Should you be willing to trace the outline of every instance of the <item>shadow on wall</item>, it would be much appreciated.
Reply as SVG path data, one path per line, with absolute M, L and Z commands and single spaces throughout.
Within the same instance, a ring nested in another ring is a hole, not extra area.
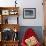
M 19 33 L 19 37 L 20 43 L 22 39 L 25 32 L 28 28 L 31 28 L 35 31 L 40 42 L 43 43 L 43 33 L 42 26 L 21 26 L 20 29 Z

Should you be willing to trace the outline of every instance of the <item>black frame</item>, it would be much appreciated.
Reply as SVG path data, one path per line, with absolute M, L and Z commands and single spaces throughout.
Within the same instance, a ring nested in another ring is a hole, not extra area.
M 23 8 L 23 18 L 26 19 L 36 19 L 36 8 Z M 31 17 L 32 16 L 25 17 L 25 10 L 34 10 L 35 11 L 34 14 L 34 18 L 33 16 Z

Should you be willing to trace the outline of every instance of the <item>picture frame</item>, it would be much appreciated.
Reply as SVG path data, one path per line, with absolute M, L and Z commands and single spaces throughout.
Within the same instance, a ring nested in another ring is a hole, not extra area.
M 2 15 L 9 15 L 9 10 L 2 10 Z
M 35 19 L 36 17 L 36 8 L 23 8 L 23 18 L 26 19 Z

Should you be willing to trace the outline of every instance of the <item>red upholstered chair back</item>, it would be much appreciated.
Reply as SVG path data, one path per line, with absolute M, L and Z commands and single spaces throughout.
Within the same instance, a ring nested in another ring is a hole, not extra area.
M 21 45 L 24 46 L 26 46 L 25 39 L 29 39 L 28 38 L 33 36 L 36 37 L 37 37 L 37 36 L 33 29 L 32 28 L 28 28 L 25 33 L 23 38 L 22 39 Z M 39 44 L 39 46 L 40 46 L 40 45 Z

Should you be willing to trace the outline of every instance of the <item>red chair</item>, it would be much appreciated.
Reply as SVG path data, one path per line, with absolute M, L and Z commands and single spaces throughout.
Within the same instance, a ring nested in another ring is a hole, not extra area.
M 37 35 L 36 34 L 32 29 L 33 28 L 28 28 L 25 33 L 23 38 L 22 39 L 21 46 L 27 46 L 25 42 L 26 38 L 27 40 L 28 38 L 33 36 L 37 39 Z M 36 45 L 34 46 L 41 46 L 40 42 L 38 40 L 36 41 L 38 41 Z

